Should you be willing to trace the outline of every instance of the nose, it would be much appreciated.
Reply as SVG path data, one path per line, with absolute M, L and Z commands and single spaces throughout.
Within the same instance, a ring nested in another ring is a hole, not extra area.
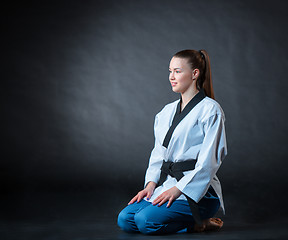
M 170 73 L 169 79 L 170 77 L 170 80 L 174 80 L 175 79 L 174 72 L 172 70 Z

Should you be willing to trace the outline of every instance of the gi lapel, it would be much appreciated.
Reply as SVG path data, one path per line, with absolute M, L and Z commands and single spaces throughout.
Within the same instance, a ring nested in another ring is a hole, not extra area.
M 205 93 L 203 89 L 201 89 L 190 101 L 185 107 L 181 113 L 181 102 L 180 100 L 177 106 L 176 112 L 173 119 L 172 124 L 169 129 L 166 135 L 162 145 L 167 148 L 173 133 L 176 127 L 189 112 L 201 101 L 205 98 Z

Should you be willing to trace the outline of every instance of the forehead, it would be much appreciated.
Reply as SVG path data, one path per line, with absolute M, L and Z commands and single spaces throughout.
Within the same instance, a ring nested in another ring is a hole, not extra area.
M 175 57 L 173 57 L 170 62 L 169 67 L 169 68 L 173 69 L 171 68 L 189 68 L 188 62 L 187 59 Z

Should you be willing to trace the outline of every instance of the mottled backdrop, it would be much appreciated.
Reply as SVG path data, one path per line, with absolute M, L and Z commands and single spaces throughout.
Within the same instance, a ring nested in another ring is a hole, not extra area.
M 1 20 L 1 125 L 2 146 L 0 167 L 1 194 L 13 194 L 17 195 L 41 192 L 93 192 L 103 200 L 114 203 L 113 208 L 117 211 L 142 187 L 149 156 L 154 144 L 153 129 L 154 116 L 166 104 L 179 98 L 171 89 L 168 80 L 168 66 L 171 56 L 179 50 L 188 49 L 206 49 L 210 55 L 212 74 L 216 99 L 222 106 L 226 115 L 226 127 L 228 143 L 228 154 L 218 174 L 222 182 L 227 212 L 227 216 L 258 220 L 263 218 L 284 216 L 287 209 L 285 205 L 288 148 L 287 143 L 287 93 L 288 43 L 287 22 L 287 1 L 211 1 L 160 1 L 80 1 L 33 1 L 10 4 L 2 9 Z

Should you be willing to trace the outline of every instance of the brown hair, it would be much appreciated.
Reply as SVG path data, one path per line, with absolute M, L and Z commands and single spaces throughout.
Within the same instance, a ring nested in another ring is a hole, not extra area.
M 202 89 L 203 88 L 205 92 L 206 95 L 211 98 L 214 99 L 214 92 L 212 82 L 210 64 L 210 60 L 208 54 L 204 49 L 198 51 L 194 50 L 183 50 L 175 54 L 174 57 L 185 59 L 187 59 L 190 66 L 192 70 L 197 68 L 200 72 L 200 74 L 196 81 L 196 86 L 198 90 Z

